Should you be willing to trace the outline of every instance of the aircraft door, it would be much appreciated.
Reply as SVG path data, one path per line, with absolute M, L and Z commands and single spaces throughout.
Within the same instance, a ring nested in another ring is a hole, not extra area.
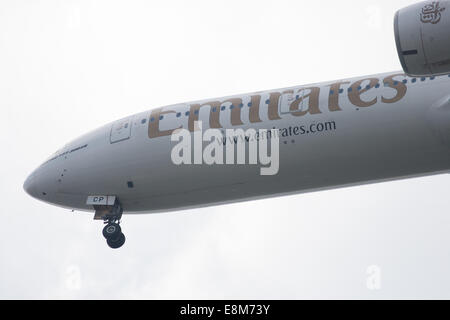
M 280 98 L 279 106 L 279 110 L 281 115 L 301 111 L 303 110 L 304 100 L 303 93 L 304 95 L 304 90 L 301 90 L 301 92 L 293 93 L 283 93 Z M 291 104 L 298 100 L 301 100 L 298 105 L 292 110 L 290 110 Z
M 131 134 L 132 118 L 127 118 L 118 121 L 113 124 L 112 126 L 110 140 L 111 144 L 126 140 L 130 138 Z

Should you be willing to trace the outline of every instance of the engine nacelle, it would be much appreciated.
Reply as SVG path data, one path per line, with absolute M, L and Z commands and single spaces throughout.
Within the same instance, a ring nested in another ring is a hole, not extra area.
M 450 73 L 450 1 L 427 1 L 412 5 L 398 11 L 395 16 L 394 23 L 395 39 L 398 53 L 404 72 L 411 76 L 421 76 L 438 75 Z

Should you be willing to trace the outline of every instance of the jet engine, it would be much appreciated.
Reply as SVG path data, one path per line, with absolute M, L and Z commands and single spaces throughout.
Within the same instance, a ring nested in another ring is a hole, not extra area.
M 440 75 L 450 73 L 450 1 L 425 1 L 409 6 L 398 11 L 395 16 L 394 25 L 395 39 L 398 53 L 404 72 L 410 76 L 421 76 Z

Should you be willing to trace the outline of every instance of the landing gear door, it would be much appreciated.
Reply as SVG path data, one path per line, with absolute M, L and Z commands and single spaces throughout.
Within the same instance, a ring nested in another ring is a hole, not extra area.
M 110 140 L 111 144 L 126 140 L 130 138 L 131 134 L 132 118 L 127 118 L 118 121 L 113 124 L 112 126 Z

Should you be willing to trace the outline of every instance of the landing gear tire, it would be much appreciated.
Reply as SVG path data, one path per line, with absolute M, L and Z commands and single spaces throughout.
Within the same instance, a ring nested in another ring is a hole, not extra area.
M 110 248 L 117 249 L 124 245 L 126 239 L 124 234 L 122 233 L 121 233 L 115 238 L 111 238 L 107 239 L 107 243 Z
M 117 223 L 108 223 L 103 229 L 103 235 L 107 240 L 112 239 L 118 239 L 121 233 L 121 228 L 119 224 Z

